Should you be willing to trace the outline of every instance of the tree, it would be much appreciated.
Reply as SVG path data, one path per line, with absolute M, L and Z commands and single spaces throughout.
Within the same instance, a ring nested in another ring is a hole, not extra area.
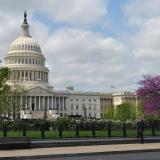
M 115 114 L 115 118 L 121 120 L 121 121 L 125 121 L 129 119 L 133 119 L 134 117 L 134 111 L 135 107 L 134 109 L 135 105 L 134 107 L 131 103 L 124 102 L 123 104 L 117 106 L 116 109 Z
M 10 86 L 7 85 L 6 82 L 9 76 L 10 72 L 8 68 L 6 67 L 1 67 L 0 70 L 0 114 L 1 116 L 7 114 L 8 108 L 8 104 L 7 106 L 8 102 L 8 93 L 10 89 Z
M 114 106 L 108 106 L 105 112 L 104 117 L 108 119 L 114 119 Z
M 8 116 L 11 116 L 13 118 L 14 122 L 15 120 L 20 118 L 20 110 L 24 110 L 25 108 L 25 106 L 27 102 L 28 101 L 24 98 L 26 97 L 23 97 L 24 88 L 22 84 L 22 81 L 17 80 L 15 77 L 15 75 L 13 75 L 12 82 L 12 86 L 11 84 L 10 89 L 8 93 L 8 106 L 9 104 Z
M 152 115 L 156 116 L 160 114 L 160 78 L 159 74 L 158 76 L 156 76 L 147 75 L 143 77 L 144 79 L 139 81 L 138 83 L 140 86 L 137 90 L 137 95 L 142 99 L 144 114 L 147 115 Z
M 8 83 L 7 82 L 11 72 L 10 72 L 9 68 L 5 67 L 1 67 L 0 70 L 0 114 L 1 118 L 3 116 L 10 118 L 11 117 L 15 121 L 17 117 L 18 119 L 18 114 L 19 114 L 21 109 L 23 109 L 26 103 L 26 101 L 25 96 L 23 99 L 22 97 L 24 89 L 23 90 L 22 82 L 16 79 L 14 74 L 13 76 L 12 74 L 12 85 L 8 85 Z

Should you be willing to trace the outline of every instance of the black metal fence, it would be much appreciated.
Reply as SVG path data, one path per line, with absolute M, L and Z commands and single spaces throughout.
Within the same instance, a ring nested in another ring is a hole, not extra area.
M 137 137 L 139 132 L 140 130 L 141 132 L 141 128 L 138 127 L 136 122 L 132 127 L 129 123 L 125 122 L 118 124 L 120 125 L 116 125 L 111 121 L 109 121 L 102 127 L 97 126 L 96 122 L 91 124 L 89 128 L 86 128 L 86 131 L 88 131 L 91 133 L 91 137 L 95 138 L 100 136 L 96 134 L 98 131 L 102 131 L 106 133 L 104 137 L 112 137 L 113 135 L 112 133 L 116 131 L 116 132 L 121 133 L 120 135 L 124 137 L 131 136 L 129 132 L 135 132 L 134 136 Z M 47 131 L 48 131 L 52 132 L 56 130 L 58 133 L 58 138 L 64 138 L 63 133 L 66 131 L 71 131 L 75 134 L 74 135 L 73 137 L 77 138 L 81 138 L 81 131 L 84 131 L 84 127 L 79 123 L 76 123 L 69 126 L 68 128 L 63 125 L 56 125 L 50 130 L 47 125 L 48 122 L 42 121 L 38 126 L 38 122 L 34 127 L 34 131 L 38 131 L 40 134 L 40 138 L 44 139 L 46 136 Z M 2 124 L 1 125 L 1 129 L 2 137 L 7 137 L 9 132 L 12 131 L 17 131 L 21 132 L 21 136 L 27 136 L 27 133 L 33 130 L 30 126 L 32 126 L 33 125 L 29 123 L 31 122 L 24 122 L 20 121 L 22 122 L 6 122 Z M 148 136 L 153 136 L 160 135 L 159 128 L 159 121 L 154 121 L 150 122 L 145 122 L 144 127 L 144 132 L 146 131 L 150 132 L 150 135 Z M 19 125 L 17 128 L 16 123 L 19 123 Z

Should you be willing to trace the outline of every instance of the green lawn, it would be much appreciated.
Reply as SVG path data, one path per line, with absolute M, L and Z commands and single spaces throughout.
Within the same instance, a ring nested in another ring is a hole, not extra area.
M 45 138 L 50 139 L 55 139 L 59 138 L 59 136 L 58 131 L 45 131 Z M 41 132 L 39 131 L 27 131 L 27 136 L 31 138 L 32 139 L 40 139 L 41 137 Z M 75 131 L 63 131 L 63 137 L 66 138 L 75 138 L 76 136 Z M 22 132 L 18 131 L 9 131 L 7 135 L 9 137 L 20 137 L 22 134 Z M 108 134 L 107 130 L 102 130 L 100 131 L 96 131 L 96 137 L 107 137 L 108 135 Z M 80 131 L 80 137 L 84 138 L 87 137 L 92 137 L 92 132 L 90 131 Z M 112 137 L 122 137 L 123 135 L 122 130 L 112 130 Z M 135 130 L 127 130 L 127 136 L 130 137 L 136 137 L 137 131 Z M 152 134 L 151 135 L 151 130 L 145 130 L 144 135 L 145 136 L 151 136 Z M 156 131 L 156 136 L 160 136 L 160 131 Z M 3 132 L 0 132 L 0 137 L 3 137 Z

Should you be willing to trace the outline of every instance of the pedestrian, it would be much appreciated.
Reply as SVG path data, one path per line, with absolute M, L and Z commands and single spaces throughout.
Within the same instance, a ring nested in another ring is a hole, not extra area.
M 144 122 L 144 119 L 142 118 L 140 118 L 139 125 L 138 129 L 139 127 L 139 134 L 141 141 L 142 145 L 144 142 L 144 134 L 143 136 L 144 129 L 144 124 L 145 126 Z

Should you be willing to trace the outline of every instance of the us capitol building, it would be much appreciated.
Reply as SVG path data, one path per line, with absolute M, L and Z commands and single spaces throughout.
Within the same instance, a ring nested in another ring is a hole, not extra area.
M 20 97 L 21 102 L 24 97 L 26 101 L 25 108 L 26 109 L 21 111 L 21 118 L 31 118 L 35 119 L 40 118 L 44 118 L 44 115 L 49 119 L 55 118 L 61 116 L 80 116 L 93 117 L 98 118 L 103 117 L 104 112 L 108 106 L 114 105 L 115 107 L 120 104 L 124 102 L 130 102 L 135 105 L 137 104 L 137 99 L 135 93 L 129 92 L 110 93 L 88 92 L 82 92 L 74 91 L 74 87 L 67 87 L 66 90 L 60 91 L 55 90 L 49 83 L 48 77 L 49 73 L 49 69 L 45 65 L 45 58 L 38 43 L 32 38 L 29 32 L 29 25 L 26 18 L 27 16 L 25 12 L 24 16 L 24 20 L 21 26 L 21 32 L 20 36 L 11 43 L 7 53 L 4 59 L 5 65 L 7 67 L 11 70 L 11 74 L 8 81 L 8 85 L 14 85 L 15 81 L 21 83 L 24 88 L 24 94 Z

